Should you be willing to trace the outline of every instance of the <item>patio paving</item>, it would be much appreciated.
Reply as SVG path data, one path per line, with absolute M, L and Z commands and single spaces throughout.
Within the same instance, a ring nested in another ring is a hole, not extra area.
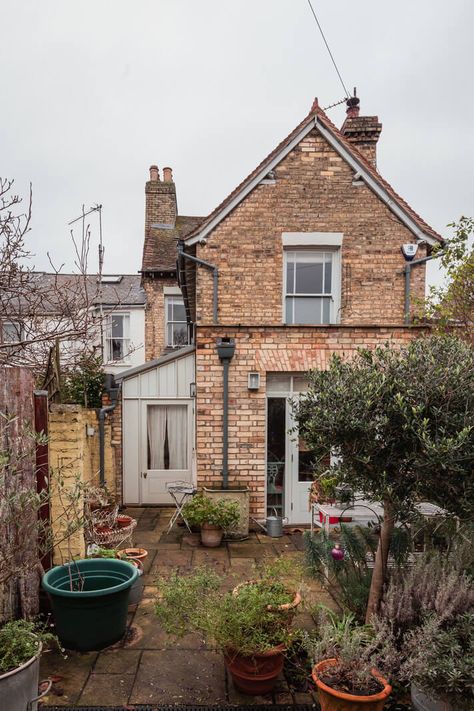
M 84 654 L 68 651 L 66 660 L 56 653 L 43 654 L 40 678 L 54 678 L 52 690 L 44 700 L 44 704 L 58 706 L 127 706 L 136 704 L 177 705 L 195 704 L 210 705 L 313 704 L 318 708 L 315 694 L 291 690 L 283 676 L 273 694 L 260 697 L 248 697 L 237 692 L 227 674 L 221 653 L 214 650 L 196 634 L 189 634 L 178 640 L 163 632 L 153 612 L 157 576 L 170 574 L 174 569 L 186 575 L 196 566 L 207 565 L 225 576 L 225 587 L 229 589 L 251 576 L 253 565 L 263 557 L 291 556 L 297 559 L 302 557 L 302 533 L 285 534 L 281 539 L 271 539 L 261 532 L 251 532 L 247 540 L 240 542 L 224 542 L 220 549 L 206 549 L 201 546 L 196 535 L 190 536 L 186 529 L 176 525 L 169 535 L 166 531 L 173 510 L 166 508 L 131 508 L 124 511 L 138 520 L 133 543 L 148 550 L 144 575 L 144 596 L 139 605 L 130 607 L 126 636 L 119 643 L 105 650 Z M 330 604 L 325 594 L 314 581 L 306 580 L 304 598 L 312 602 L 319 601 Z M 312 624 L 309 614 L 302 612 L 294 623 L 306 628 Z

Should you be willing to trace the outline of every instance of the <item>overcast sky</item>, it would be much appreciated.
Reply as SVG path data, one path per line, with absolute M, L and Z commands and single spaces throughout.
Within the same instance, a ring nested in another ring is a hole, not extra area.
M 33 219 L 29 242 L 38 268 L 48 268 L 46 252 L 50 251 L 56 261 L 72 268 L 73 254 L 67 223 L 85 207 L 102 202 L 106 272 L 135 272 L 140 268 L 144 214 L 144 186 L 150 163 L 173 167 L 180 213 L 204 215 L 210 212 L 307 113 L 315 95 L 324 107 L 343 98 L 343 91 L 305 0 L 39 0 L 2 2 L 0 149 L 0 175 L 15 179 L 17 192 L 26 195 L 30 180 L 33 184 Z M 362 114 L 378 115 L 384 126 L 378 149 L 378 166 L 383 175 L 434 228 L 448 236 L 447 223 L 474 212 L 474 107 L 472 45 L 474 0 L 337 0 L 312 0 L 347 87 L 357 87 Z M 96 270 L 97 222 L 93 218 L 91 268 Z M 327 112 L 339 127 L 344 119 L 344 106 Z

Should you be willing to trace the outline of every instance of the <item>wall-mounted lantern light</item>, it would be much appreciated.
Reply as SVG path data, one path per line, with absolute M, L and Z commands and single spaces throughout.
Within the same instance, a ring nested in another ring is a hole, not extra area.
M 196 396 L 196 384 L 195 382 L 191 382 L 190 385 L 190 396 L 191 398 L 195 398 Z
M 258 390 L 260 387 L 260 373 L 256 372 L 249 372 L 248 375 L 248 389 L 251 390 Z

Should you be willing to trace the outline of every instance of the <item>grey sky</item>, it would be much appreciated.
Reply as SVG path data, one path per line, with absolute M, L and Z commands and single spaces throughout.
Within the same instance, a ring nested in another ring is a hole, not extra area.
M 342 98 L 343 92 L 305 0 L 81 0 L 17 0 L 2 3 L 0 150 L 0 175 L 15 178 L 17 191 L 26 195 L 30 179 L 33 184 L 33 220 L 30 241 L 39 268 L 47 268 L 46 250 L 70 269 L 73 253 L 66 222 L 79 214 L 82 204 L 102 203 L 106 253 L 105 272 L 136 271 L 140 268 L 144 213 L 144 186 L 150 163 L 173 167 L 180 214 L 208 214 L 307 113 L 316 94 L 324 107 Z M 474 167 L 472 65 L 472 34 L 474 7 L 473 0 L 312 1 L 349 90 L 357 85 L 362 114 L 377 114 L 384 125 L 378 152 L 379 170 L 435 229 L 448 236 L 445 225 L 463 214 L 473 215 Z M 91 267 L 96 268 L 97 229 L 94 219 Z M 337 126 L 342 124 L 344 107 L 327 112 Z

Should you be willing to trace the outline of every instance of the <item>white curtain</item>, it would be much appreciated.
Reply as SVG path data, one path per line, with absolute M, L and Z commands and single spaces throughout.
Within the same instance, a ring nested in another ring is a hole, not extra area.
M 163 470 L 165 465 L 164 454 L 166 430 L 166 407 L 160 406 L 150 406 L 148 409 L 148 419 L 147 423 L 148 441 L 149 463 L 149 469 L 154 470 Z
M 182 405 L 174 405 L 172 406 L 167 406 L 167 427 L 169 454 L 169 469 L 176 470 L 182 470 L 187 469 L 187 451 L 188 447 L 187 438 L 187 407 Z
M 149 469 L 154 470 L 184 470 L 188 468 L 187 458 L 188 444 L 187 419 L 187 406 L 181 405 L 154 405 L 148 407 L 148 416 L 147 429 L 148 435 Z M 167 439 L 169 462 L 165 462 L 165 449 Z

